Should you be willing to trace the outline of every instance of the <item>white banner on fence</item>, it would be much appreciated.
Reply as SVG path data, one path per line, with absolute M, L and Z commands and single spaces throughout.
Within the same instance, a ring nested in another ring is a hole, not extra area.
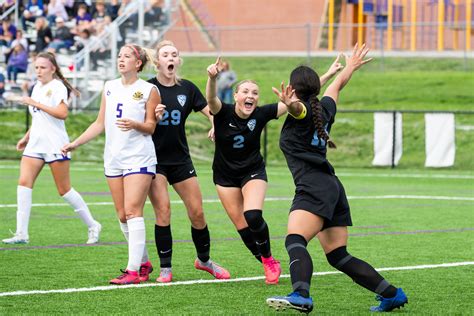
M 392 166 L 392 162 L 396 166 L 401 158 L 403 149 L 402 146 L 402 114 L 398 112 L 394 115 L 394 113 L 388 113 L 376 112 L 374 115 L 374 158 L 371 165 L 378 166 Z M 395 126 L 395 142 L 393 137 L 394 133 L 394 124 Z M 395 152 L 393 147 L 395 143 Z M 394 122 L 394 118 L 395 116 L 395 125 Z
M 425 167 L 446 167 L 453 166 L 455 158 L 455 117 L 453 113 L 434 113 L 430 114 L 425 114 L 425 148 L 426 154 Z

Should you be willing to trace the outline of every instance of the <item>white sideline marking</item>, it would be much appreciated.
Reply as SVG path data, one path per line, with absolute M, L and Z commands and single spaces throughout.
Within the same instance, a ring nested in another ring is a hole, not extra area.
M 441 179 L 474 179 L 474 175 L 447 174 L 417 174 L 409 173 L 411 174 L 401 173 L 365 173 L 343 172 L 337 172 L 337 176 L 346 177 L 380 177 L 384 178 L 388 177 L 403 178 L 425 178 L 432 179 L 430 178 Z M 102 172 L 105 170 L 102 168 L 98 168 L 92 167 L 88 168 L 80 167 L 76 167 L 72 166 L 71 169 L 73 171 L 98 171 Z M 267 174 L 272 175 L 286 175 L 290 176 L 290 172 L 283 172 L 277 171 L 267 170 Z M 0 165 L 0 169 L 19 169 L 19 165 Z M 212 174 L 212 170 L 199 170 L 198 174 Z
M 122 285 L 113 285 L 84 288 L 75 288 L 51 290 L 13 291 L 15 292 L 0 292 L 0 297 L 7 296 L 35 295 L 40 294 L 67 293 L 101 291 L 132 288 L 153 287 L 175 286 L 180 285 L 208 284 L 213 283 L 228 283 L 261 280 L 265 279 L 264 275 L 255 277 L 248 277 L 223 280 L 197 280 L 181 281 L 166 283 L 151 283 Z M 444 268 L 474 265 L 474 262 L 456 262 L 454 263 L 448 263 L 428 265 L 409 266 L 399 267 L 378 268 L 377 271 L 393 271 L 414 270 L 423 269 Z M 324 272 L 319 272 L 313 273 L 313 276 L 331 275 L 336 274 L 342 274 L 338 271 L 328 271 Z M 280 278 L 290 278 L 289 274 L 280 275 Z
M 383 195 L 381 196 L 348 196 L 347 198 L 351 200 L 368 199 L 409 199 L 432 200 L 441 200 L 464 201 L 474 201 L 474 197 L 465 197 L 443 196 L 429 196 L 407 195 Z M 31 205 L 34 207 L 50 207 L 67 206 L 70 204 L 64 203 L 35 203 Z M 293 197 L 267 197 L 264 201 L 289 201 L 293 200 Z M 106 205 L 113 205 L 113 202 L 89 202 L 86 204 L 95 206 Z M 220 203 L 220 199 L 204 199 L 202 203 Z M 0 204 L 0 208 L 16 208 L 18 204 Z M 183 204 L 182 200 L 173 200 L 169 202 L 172 204 Z M 148 201 L 145 203 L 150 204 L 150 202 Z

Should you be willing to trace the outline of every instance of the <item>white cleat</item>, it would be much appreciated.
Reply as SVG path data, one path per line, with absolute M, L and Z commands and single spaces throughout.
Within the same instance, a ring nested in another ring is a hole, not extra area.
M 29 242 L 29 236 L 15 233 L 13 237 L 5 239 L 2 240 L 3 243 L 8 244 L 28 244 Z
M 89 244 L 93 244 L 98 243 L 102 227 L 100 223 L 96 222 L 96 224 L 92 227 L 88 229 L 88 239 L 86 243 Z

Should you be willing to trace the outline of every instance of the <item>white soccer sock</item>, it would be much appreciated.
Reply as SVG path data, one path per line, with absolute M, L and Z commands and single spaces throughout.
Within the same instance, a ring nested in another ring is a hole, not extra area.
M 129 232 L 128 225 L 127 223 L 123 223 L 119 221 L 121 230 L 127 242 L 129 241 Z M 149 257 L 148 252 L 146 247 L 145 245 L 143 256 L 141 262 L 142 264 L 147 262 L 149 261 Z
M 29 236 L 28 235 L 28 231 L 29 221 L 31 211 L 32 199 L 32 189 L 30 188 L 18 185 L 17 188 L 17 225 L 16 234 L 20 234 L 25 237 Z
M 80 217 L 85 224 L 90 228 L 96 225 L 96 222 L 92 216 L 89 209 L 87 205 L 79 193 L 72 188 L 71 187 L 70 191 L 63 195 L 62 197 L 74 210 Z
M 129 259 L 127 267 L 127 270 L 135 271 L 139 271 L 141 263 L 141 259 L 143 258 L 145 248 L 146 236 L 144 218 L 142 217 L 136 217 L 131 219 L 127 220 L 129 231 Z

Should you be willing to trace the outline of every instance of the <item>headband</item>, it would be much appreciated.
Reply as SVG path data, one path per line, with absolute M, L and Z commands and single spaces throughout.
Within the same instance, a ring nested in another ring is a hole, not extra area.
M 127 45 L 125 46 L 131 48 L 134 52 L 136 56 L 137 59 L 140 59 L 140 55 L 138 51 L 134 46 L 130 45 Z

